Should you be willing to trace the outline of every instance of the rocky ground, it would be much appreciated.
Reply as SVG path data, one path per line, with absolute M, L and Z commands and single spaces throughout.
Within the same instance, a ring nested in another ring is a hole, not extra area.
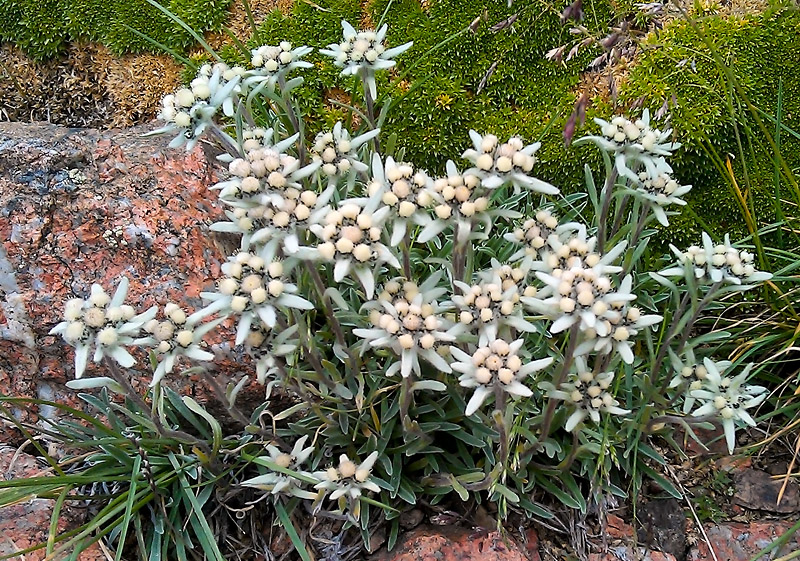
M 199 305 L 199 292 L 211 285 L 233 242 L 209 233 L 207 225 L 223 213 L 210 187 L 220 171 L 201 146 L 190 153 L 166 150 L 167 138 L 141 138 L 148 127 L 102 132 L 90 129 L 69 129 L 53 125 L 9 123 L 0 127 L 0 394 L 55 399 L 77 407 L 73 392 L 63 385 L 73 375 L 72 352 L 47 332 L 59 321 L 65 300 L 85 293 L 94 281 L 112 289 L 123 274 L 131 279 L 130 303 L 140 309 L 170 301 Z M 800 514 L 800 491 L 794 482 L 787 486 L 779 506 L 776 501 L 786 469 L 769 470 L 768 460 L 738 461 L 719 460 L 712 449 L 686 448 L 692 458 L 674 467 L 675 479 L 687 488 L 691 501 L 655 500 L 637 505 L 637 524 L 632 523 L 632 507 L 606 513 L 607 525 L 578 529 L 589 538 L 589 560 L 714 561 L 747 561 L 790 529 Z M 490 531 L 478 519 L 414 509 L 405 519 L 405 532 L 392 552 L 380 551 L 373 560 L 522 560 L 545 561 L 570 558 L 569 536 L 543 527 L 511 529 L 509 536 Z M 46 539 L 54 501 L 39 500 L 0 509 L 0 555 L 9 555 Z M 0 475 L 7 479 L 50 474 L 6 420 L 6 430 L 0 432 Z M 224 382 L 251 370 L 244 359 L 232 353 L 224 332 L 211 345 L 218 358 L 214 375 Z M 213 404 L 212 392 L 198 378 L 173 379 L 176 390 Z M 11 410 L 16 419 L 33 423 L 56 414 L 50 407 Z M 80 522 L 85 513 L 74 508 L 65 512 L 58 527 L 63 529 Z M 781 550 L 770 554 L 770 560 L 800 551 L 800 533 Z M 113 559 L 98 543 L 80 560 Z M 257 404 L 263 397 L 263 389 L 253 383 L 244 397 Z M 44 555 L 33 552 L 15 559 L 42 559 Z M 379 535 L 374 537 L 376 548 L 386 539 Z M 134 381 L 140 388 L 148 381 L 144 378 Z M 711 484 L 701 474 L 712 474 Z

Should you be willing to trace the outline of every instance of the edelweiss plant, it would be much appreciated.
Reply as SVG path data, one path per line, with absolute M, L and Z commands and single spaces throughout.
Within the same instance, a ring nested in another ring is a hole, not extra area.
M 201 464 L 226 445 L 224 461 L 237 463 L 226 485 L 266 496 L 285 525 L 293 508 L 297 516 L 328 517 L 367 533 L 377 509 L 397 534 L 399 510 L 424 496 L 434 504 L 451 491 L 465 500 L 495 501 L 500 522 L 511 508 L 539 516 L 552 516 L 541 501 L 548 491 L 581 510 L 621 492 L 623 476 L 657 472 L 638 462 L 632 438 L 645 440 L 663 423 L 721 421 L 730 451 L 736 447 L 735 427 L 755 422 L 749 411 L 764 399 L 764 388 L 745 384 L 751 370 L 718 358 L 696 326 L 704 311 L 726 293 L 749 289 L 771 276 L 756 269 L 752 254 L 725 239 L 715 243 L 708 234 L 670 263 L 642 259 L 655 223 L 668 227 L 667 207 L 680 207 L 691 186 L 678 183 L 667 160 L 680 146 L 648 118 L 597 120 L 601 131 L 576 142 L 594 144 L 605 156 L 604 180 L 600 189 L 588 168 L 585 193 L 568 197 L 534 175 L 538 145 L 514 136 L 504 140 L 488 132 L 464 131 L 464 163 L 446 162 L 446 175 L 437 179 L 396 153 L 382 153 L 378 124 L 393 103 L 385 97 L 378 108 L 376 76 L 412 45 L 387 47 L 387 29 L 358 31 L 343 21 L 344 39 L 319 51 L 360 81 L 352 97 L 363 117 L 353 131 L 343 121 L 315 135 L 309 134 L 290 92 L 303 80 L 286 74 L 312 68 L 302 60 L 311 48 L 284 43 L 252 49 L 248 69 L 202 69 L 197 81 L 165 99 L 165 133 L 179 129 L 188 149 L 208 130 L 224 149 L 229 174 L 215 186 L 229 218 L 210 229 L 240 235 L 241 247 L 223 264 L 221 276 L 202 295 L 208 305 L 190 315 L 168 303 L 162 320 L 154 320 L 155 308 L 139 316 L 123 304 L 125 282 L 112 300 L 96 285 L 89 299 L 68 302 L 64 322 L 52 329 L 76 348 L 76 378 L 83 374 L 90 346 L 97 361 L 109 355 L 127 369 L 135 366 L 127 346 L 149 349 L 154 362 L 152 400 L 157 414 L 165 408 L 162 388 L 173 378 L 177 358 L 208 360 L 201 338 L 224 321 L 235 326 L 229 348 L 254 358 L 257 382 L 267 385 L 267 401 L 249 417 L 235 409 L 234 398 L 246 379 L 221 392 L 230 412 L 244 427 L 223 441 L 218 428 Z M 189 410 L 219 426 L 196 402 L 183 400 Z M 502 202 L 514 193 L 520 202 L 513 211 Z M 652 459 L 658 454 L 642 441 Z

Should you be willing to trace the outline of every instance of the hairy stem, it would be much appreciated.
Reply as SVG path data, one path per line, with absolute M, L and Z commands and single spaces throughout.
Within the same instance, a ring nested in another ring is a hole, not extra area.
M 605 246 L 607 234 L 607 225 L 614 188 L 618 175 L 616 168 L 612 168 L 608 175 L 602 191 L 602 203 L 601 212 L 598 221 L 598 252 L 602 255 L 605 251 Z

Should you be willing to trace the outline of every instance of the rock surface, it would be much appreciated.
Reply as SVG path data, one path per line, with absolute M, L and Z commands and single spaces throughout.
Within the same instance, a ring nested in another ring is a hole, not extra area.
M 151 127 L 102 132 L 90 129 L 69 129 L 47 124 L 0 123 L 0 394 L 59 400 L 76 407 L 75 393 L 63 386 L 74 374 L 72 350 L 48 331 L 60 321 L 66 299 L 86 296 L 95 281 L 112 293 L 123 274 L 131 281 L 127 303 L 140 310 L 174 301 L 191 309 L 200 306 L 199 292 L 212 286 L 228 253 L 238 245 L 238 240 L 225 241 L 209 233 L 208 224 L 225 216 L 210 187 L 216 180 L 217 169 L 199 146 L 191 153 L 166 148 L 169 138 L 140 136 Z M 231 336 L 222 329 L 210 341 L 219 358 L 213 366 L 224 382 L 231 376 L 252 372 L 251 364 L 229 354 Z M 171 378 L 176 390 L 209 402 L 206 387 L 195 378 L 180 379 L 177 375 Z M 37 413 L 53 414 L 51 409 L 20 408 L 12 410 L 18 419 L 34 421 Z M 141 354 L 131 377 L 137 387 L 144 389 L 147 378 Z M 250 386 L 251 397 L 263 395 L 263 390 Z M 87 377 L 101 372 L 90 366 Z
M 473 560 L 488 561 L 525 561 L 530 559 L 526 554 L 525 549 L 509 539 L 505 539 L 499 532 L 490 532 L 459 527 L 440 527 L 422 526 L 402 536 L 392 552 L 382 551 L 372 558 L 375 561 L 465 561 Z
M 37 499 L 31 501 L 0 508 L 0 556 L 10 555 L 46 542 L 55 500 Z M 1 448 L 0 453 L 0 476 L 7 480 L 17 478 L 48 476 L 48 471 L 33 456 L 8 448 Z M 59 531 L 62 532 L 75 526 L 83 521 L 83 513 L 77 509 L 67 506 L 59 520 Z M 95 543 L 78 555 L 78 561 L 103 561 L 107 558 Z M 45 558 L 45 549 L 37 549 L 11 559 L 13 561 L 39 561 Z

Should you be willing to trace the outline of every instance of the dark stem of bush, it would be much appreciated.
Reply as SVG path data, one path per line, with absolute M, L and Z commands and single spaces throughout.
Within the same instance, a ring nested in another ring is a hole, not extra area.
M 349 364 L 353 374 L 356 372 L 357 364 L 355 359 L 347 344 L 342 327 L 335 315 L 330 297 L 325 292 L 325 285 L 319 273 L 312 262 L 308 261 L 304 261 L 305 265 L 311 276 L 319 296 L 323 303 L 326 316 L 338 343 L 347 354 Z
M 402 251 L 402 262 L 403 272 L 407 280 L 412 280 L 411 271 L 410 253 L 410 249 L 411 241 L 410 232 L 407 230 L 403 240 Z
M 619 230 L 622 225 L 622 222 L 625 217 L 625 209 L 630 199 L 630 195 L 625 194 L 620 204 L 619 211 L 616 215 L 611 229 L 609 235 L 612 239 Z
M 366 115 L 368 119 L 368 125 L 373 131 L 376 127 L 375 104 L 371 94 L 368 82 L 365 76 L 362 76 L 362 87 L 364 92 L 364 96 L 366 108 Z M 372 141 L 374 150 L 378 154 L 380 154 L 380 144 L 377 135 Z
M 305 151 L 305 140 L 303 137 L 303 124 L 295 113 L 292 101 L 285 91 L 285 78 L 281 75 L 278 80 L 278 84 L 281 90 L 281 96 L 288 118 L 294 129 L 294 132 L 300 134 L 298 141 L 298 158 L 301 166 L 305 165 L 306 156 Z
M 557 375 L 554 380 L 554 386 L 557 389 L 565 382 L 574 359 L 574 352 L 578 345 L 579 323 L 574 323 L 569 332 L 569 338 L 561 367 Z M 534 453 L 542 448 L 542 442 L 548 438 L 557 405 L 559 400 L 550 397 L 543 419 L 540 434 L 536 441 L 532 443 L 522 455 L 522 459 L 527 459 Z
M 234 143 L 231 140 L 214 122 L 208 129 L 211 134 L 223 148 L 227 153 L 235 158 L 241 158 L 243 155 L 239 147 Z
M 608 175 L 602 191 L 602 203 L 601 212 L 598 221 L 598 253 L 602 255 L 605 251 L 607 225 L 611 202 L 613 198 L 613 193 L 618 175 L 616 168 L 612 168 Z

